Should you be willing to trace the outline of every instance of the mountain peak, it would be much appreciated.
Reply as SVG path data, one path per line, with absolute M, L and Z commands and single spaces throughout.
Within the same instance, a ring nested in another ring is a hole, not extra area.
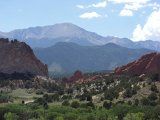
M 28 44 L 32 47 L 49 47 L 53 45 L 58 42 L 72 42 L 80 45 L 87 46 L 100 45 L 104 45 L 108 43 L 114 43 L 123 47 L 132 48 L 146 48 L 148 49 L 160 51 L 160 42 L 156 41 L 144 41 L 134 42 L 131 40 L 127 38 L 120 38 L 112 36 L 110 36 L 104 37 L 93 32 L 88 31 L 72 23 L 66 23 L 59 23 L 52 25 L 43 26 L 31 27 L 24 29 L 20 29 L 14 30 L 10 32 L 6 33 L 0 32 L 0 37 L 6 38 L 17 39 L 27 43 Z
M 71 28 L 78 28 L 83 29 L 78 26 L 72 23 L 58 23 L 56 24 L 50 26 L 58 27 L 69 28 L 73 27 Z
M 58 23 L 58 24 L 46 26 L 31 27 L 26 29 L 21 29 L 12 31 L 8 33 L 6 33 L 7 37 L 8 35 L 10 39 L 11 38 L 22 40 L 28 43 L 28 44 L 32 43 L 33 45 L 33 41 L 40 42 L 38 41 L 43 42 L 48 40 L 51 44 L 49 45 L 54 45 L 55 41 L 58 42 L 74 42 L 79 44 L 79 43 L 83 45 L 100 45 L 105 44 L 105 38 L 93 32 L 90 32 L 78 26 L 71 23 Z

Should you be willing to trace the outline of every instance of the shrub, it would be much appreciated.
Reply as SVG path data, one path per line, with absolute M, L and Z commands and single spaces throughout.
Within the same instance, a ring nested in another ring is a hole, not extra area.
M 149 105 L 150 103 L 149 99 L 145 98 L 142 98 L 141 101 L 142 105 Z
M 87 100 L 88 101 L 92 101 L 92 95 L 91 97 L 90 93 L 86 92 L 84 93 L 80 96 L 80 100 L 83 101 Z
M 152 93 L 148 96 L 149 100 L 153 101 L 157 99 L 157 97 L 156 93 L 152 92 L 154 93 Z
M 68 100 L 64 100 L 66 101 L 63 101 L 62 105 L 65 106 L 69 106 L 70 104 Z
M 89 108 L 90 107 L 94 108 L 95 106 L 93 102 L 89 102 L 86 104 Z
M 136 99 L 135 98 L 134 105 L 138 106 L 139 105 L 139 101 L 140 100 Z
M 70 95 L 63 95 L 62 98 L 62 100 L 67 100 L 72 98 L 72 96 Z
M 91 114 L 90 113 L 87 117 L 87 120 L 96 120 L 95 116 Z
M 0 93 L 0 103 L 5 103 L 9 101 L 10 100 L 10 96 L 6 94 Z
M 132 105 L 132 101 L 129 100 L 128 103 L 128 105 Z
M 124 118 L 124 120 L 143 120 L 144 114 L 139 112 L 137 113 L 128 113 Z
M 7 114 L 6 112 L 4 116 L 5 120 L 17 120 L 18 119 L 18 115 L 17 117 L 14 113 L 8 112 Z
M 152 75 L 151 78 L 152 82 L 158 81 L 159 79 L 159 75 L 160 74 L 156 73 Z
M 72 113 L 67 113 L 64 117 L 65 120 L 76 120 L 77 116 L 76 114 Z
M 124 113 L 118 113 L 118 114 L 117 118 L 118 116 L 118 120 L 123 120 L 123 119 L 125 115 Z
M 112 87 L 108 89 L 104 92 L 104 98 L 111 101 L 115 98 L 117 99 L 119 95 L 119 91 L 120 92 L 118 88 L 116 87 Z M 113 82 L 113 81 L 112 80 L 112 82 Z
M 43 105 L 44 110 L 45 109 L 48 109 L 49 107 L 47 102 L 46 101 Z
M 137 93 L 137 88 L 135 87 L 133 88 L 127 88 L 125 92 L 124 93 L 124 98 L 129 98 L 133 96 L 133 95 Z
M 45 102 L 44 98 L 38 98 L 33 102 L 40 104 L 38 105 L 43 105 Z
M 76 108 L 78 108 L 80 105 L 78 101 L 74 101 L 71 103 L 71 107 Z
M 109 109 L 111 108 L 112 104 L 111 102 L 104 101 L 103 106 L 104 108 Z
M 44 94 L 43 90 L 39 89 L 36 91 L 37 96 L 38 95 L 40 95 Z
M 151 91 L 156 92 L 158 92 L 157 86 L 154 84 L 152 84 L 151 87 Z
M 61 116 L 57 116 L 55 120 L 63 120 L 65 119 Z

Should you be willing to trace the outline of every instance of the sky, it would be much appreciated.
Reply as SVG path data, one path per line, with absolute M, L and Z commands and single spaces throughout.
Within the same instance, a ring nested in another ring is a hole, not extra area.
M 38 26 L 53 25 L 57 23 L 72 23 L 77 25 L 89 31 L 95 32 L 103 36 L 109 36 L 124 37 L 129 38 L 135 41 L 144 40 L 148 40 L 148 39 L 160 41 L 160 0 L 0 0 L 0 31 L 4 32 L 8 32 L 17 29 L 21 29 L 25 28 Z

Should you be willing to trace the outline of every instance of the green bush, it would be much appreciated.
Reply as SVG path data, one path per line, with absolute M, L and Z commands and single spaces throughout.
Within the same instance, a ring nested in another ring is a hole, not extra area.
M 56 120 L 63 120 L 65 119 L 61 116 L 59 116 L 54 119 Z
M 154 93 L 151 93 L 148 97 L 149 100 L 153 101 L 157 99 L 158 98 L 156 93 L 152 92 Z
M 68 100 L 66 100 L 62 102 L 62 105 L 65 106 L 69 106 L 70 104 Z
M 130 99 L 128 102 L 128 105 L 132 105 L 132 101 Z
M 90 107 L 95 108 L 95 107 L 94 103 L 90 101 L 91 102 L 86 103 L 87 107 Z
M 7 114 L 6 112 L 4 116 L 5 120 L 17 120 L 18 118 L 18 116 L 13 113 L 9 112 Z
M 71 107 L 76 108 L 78 108 L 80 105 L 78 101 L 74 101 L 71 103 Z
M 2 93 L 0 93 L 0 103 L 5 103 L 11 100 L 10 99 L 11 97 L 9 95 Z
M 144 105 L 150 105 L 150 102 L 148 98 L 142 98 L 141 100 L 141 104 Z
M 111 108 L 112 104 L 111 102 L 104 101 L 103 106 L 104 108 L 109 109 Z
M 76 120 L 78 117 L 78 115 L 73 113 L 67 113 L 64 117 L 65 120 Z
M 152 84 L 151 87 L 151 91 L 156 92 L 158 92 L 157 86 L 154 84 Z
M 160 74 L 156 73 L 152 75 L 151 74 L 151 78 L 152 82 L 159 81 L 159 75 Z
M 90 113 L 87 117 L 87 120 L 96 120 L 96 119 L 95 115 L 91 114 Z
M 134 105 L 138 106 L 139 105 L 139 101 L 140 100 L 136 99 L 135 98 Z

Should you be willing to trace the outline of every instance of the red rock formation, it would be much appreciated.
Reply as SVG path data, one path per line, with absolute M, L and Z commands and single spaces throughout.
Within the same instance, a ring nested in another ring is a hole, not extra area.
M 139 59 L 135 61 L 121 67 L 116 68 L 114 72 L 114 73 L 118 75 L 123 74 L 134 75 L 149 74 L 160 73 L 160 53 L 149 53 L 151 54 L 147 54 L 143 56 Z
M 78 70 L 69 78 L 63 78 L 62 81 L 63 83 L 72 85 L 76 84 L 80 84 L 90 82 L 88 81 L 93 81 L 97 80 L 102 79 L 102 76 L 100 75 L 92 75 L 82 74 L 82 72 Z
M 78 81 L 84 77 L 81 71 L 77 70 L 78 71 L 75 71 L 73 75 L 69 78 L 64 78 L 61 80 L 65 83 L 70 83 L 70 84 L 74 83 Z
M 16 72 L 17 73 L 30 73 L 36 75 L 44 76 L 48 76 L 48 70 L 47 65 L 43 64 L 40 60 L 37 59 L 32 50 L 27 44 L 23 42 L 19 42 L 16 40 L 13 41 L 13 39 L 11 42 L 6 39 L 0 39 L 0 73 L 4 73 L 11 74 Z
M 70 77 L 68 81 L 70 82 L 74 82 L 73 83 L 77 81 L 78 80 L 83 77 L 82 72 L 78 70 L 74 72 L 76 73 L 72 74 L 74 75 Z

